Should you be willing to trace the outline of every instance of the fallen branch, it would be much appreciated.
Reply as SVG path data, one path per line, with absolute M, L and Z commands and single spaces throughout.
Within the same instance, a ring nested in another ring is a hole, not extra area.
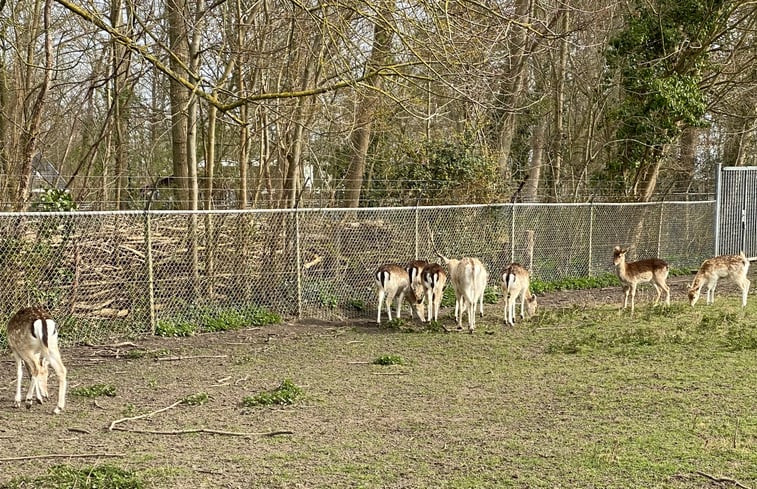
M 126 454 L 116 453 L 94 453 L 90 454 L 52 454 L 28 456 L 0 458 L 0 462 L 43 459 L 56 458 L 80 458 L 103 457 L 124 457 Z
M 714 482 L 719 483 L 729 483 L 734 485 L 742 489 L 750 489 L 749 487 L 742 484 L 734 479 L 726 477 L 716 477 L 701 471 L 695 471 L 695 473 L 709 479 Z
M 153 416 L 154 415 L 171 409 L 184 402 L 183 398 L 182 400 L 177 401 L 171 405 L 161 409 L 148 413 L 132 417 L 122 418 L 114 421 L 109 425 L 109 430 L 114 430 L 115 426 L 123 422 L 140 419 Z
M 227 358 L 229 355 L 197 355 L 195 356 L 183 356 L 163 357 L 159 357 L 154 360 L 158 361 L 176 361 L 192 359 L 218 358 Z
M 167 435 L 180 435 L 187 434 L 204 433 L 228 436 L 251 437 L 269 437 L 294 434 L 294 431 L 282 430 L 267 432 L 233 432 L 218 430 L 204 428 L 177 430 L 154 430 L 134 429 L 119 427 L 117 427 L 113 430 L 144 434 Z

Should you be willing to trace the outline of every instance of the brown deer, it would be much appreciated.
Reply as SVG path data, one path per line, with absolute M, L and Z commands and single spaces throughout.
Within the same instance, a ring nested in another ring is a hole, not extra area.
M 710 304 L 714 302 L 714 294 L 717 283 L 720 278 L 730 278 L 741 289 L 742 295 L 742 307 L 746 307 L 748 290 L 750 286 L 750 282 L 747 278 L 750 263 L 743 251 L 738 255 L 724 255 L 718 256 L 705 260 L 700 267 L 688 291 L 688 296 L 691 306 L 694 306 L 698 300 L 703 286 L 707 284 L 706 299 L 706 303 Z
M 432 320 L 437 321 L 441 302 L 443 297 L 443 291 L 447 281 L 447 273 L 439 264 L 433 263 L 424 267 L 421 274 L 422 280 L 425 290 L 428 307 L 427 321 L 431 322 Z
M 525 320 L 527 311 L 529 317 L 534 316 L 537 306 L 537 297 L 530 292 L 530 275 L 528 269 L 517 263 L 511 263 L 505 270 L 502 275 L 502 290 L 504 298 L 505 325 L 514 325 L 515 309 L 517 301 L 520 300 L 520 318 Z
M 625 258 L 628 250 L 624 249 L 619 246 L 615 246 L 613 254 L 613 260 L 616 270 L 624 291 L 624 301 L 623 310 L 627 307 L 628 303 L 629 293 L 631 298 L 631 312 L 632 316 L 634 312 L 636 290 L 639 283 L 650 282 L 654 285 L 657 293 L 655 304 L 659 303 L 662 291 L 666 291 L 666 305 L 670 306 L 670 290 L 666 282 L 669 272 L 669 267 L 666 262 L 658 258 L 645 259 L 628 263 Z
M 411 281 L 406 268 L 397 264 L 389 264 L 380 266 L 374 275 L 378 300 L 378 306 L 377 323 L 381 324 L 381 310 L 385 303 L 390 322 L 392 319 L 391 306 L 396 296 L 398 298 L 396 317 L 400 319 L 402 302 L 406 297 L 411 304 L 411 317 L 413 317 L 413 308 L 422 322 L 424 319 L 424 312 L 423 307 L 424 290 L 421 281 Z
M 67 385 L 67 371 L 61 359 L 58 344 L 58 327 L 56 323 L 47 312 L 39 308 L 24 308 L 17 312 L 10 320 L 7 326 L 8 344 L 16 360 L 17 368 L 17 385 L 14 406 L 20 408 L 23 371 L 25 367 L 30 377 L 30 383 L 26 398 L 26 407 L 30 408 L 34 397 L 41 404 L 48 396 L 47 386 L 48 364 L 52 366 L 57 376 L 59 385 L 57 405 L 53 411 L 56 415 L 64 410 Z

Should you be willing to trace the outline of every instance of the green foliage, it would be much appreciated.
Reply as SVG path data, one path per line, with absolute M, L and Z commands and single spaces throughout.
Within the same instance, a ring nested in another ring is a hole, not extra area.
M 275 389 L 260 393 L 256 395 L 243 398 L 242 403 L 244 407 L 268 406 L 273 405 L 290 405 L 295 403 L 302 397 L 303 393 L 302 389 L 296 385 L 289 379 L 286 379 Z
M 637 6 L 636 14 L 629 17 L 628 25 L 611 40 L 606 57 L 610 69 L 620 74 L 620 84 L 623 89 L 620 102 L 611 117 L 618 122 L 617 139 L 621 142 L 618 159 L 614 164 L 621 170 L 638 167 L 661 157 L 661 148 L 679 135 L 682 127 L 704 125 L 703 117 L 707 106 L 707 94 L 703 88 L 703 71 L 708 60 L 708 46 L 723 19 L 719 14 L 725 0 L 703 2 L 699 0 L 657 0 Z
M 379 327 L 382 328 L 397 330 L 400 330 L 406 327 L 406 322 L 404 319 L 395 317 L 390 321 L 386 321 L 380 324 Z
M 494 304 L 498 303 L 502 295 L 501 288 L 496 286 L 487 286 L 484 292 L 484 302 L 487 304 Z
M 443 292 L 441 304 L 442 307 L 454 307 L 456 300 L 456 295 L 453 286 L 446 286 Z
M 49 468 L 47 474 L 34 478 L 27 477 L 15 479 L 0 485 L 0 489 L 19 489 L 23 488 L 48 489 L 62 489 L 66 488 L 85 489 L 140 489 L 145 487 L 144 483 L 133 473 L 112 465 L 105 465 L 77 468 L 67 465 L 56 465 Z
M 184 337 L 191 336 L 199 331 L 214 332 L 237 330 L 245 327 L 258 326 L 280 323 L 282 319 L 280 315 L 256 306 L 249 306 L 244 308 L 227 308 L 221 309 L 200 307 L 194 308 L 187 308 L 187 312 L 180 317 L 159 320 L 156 325 L 156 335 L 167 337 Z
M 411 204 L 417 200 L 436 202 L 440 199 L 452 200 L 463 197 L 468 201 L 489 201 L 494 192 L 494 183 L 498 178 L 496 159 L 481 153 L 480 146 L 471 135 L 466 133 L 445 139 L 405 141 L 403 145 L 393 147 L 395 154 L 387 160 L 390 164 L 381 161 L 374 164 L 376 175 L 376 182 L 390 182 L 391 187 L 381 187 L 382 183 L 374 183 L 375 187 L 366 191 L 366 199 L 380 201 L 393 197 Z M 401 189 L 397 189 L 397 181 L 406 183 Z
M 104 396 L 113 397 L 116 395 L 116 388 L 110 384 L 93 384 L 95 385 L 75 388 L 71 392 L 73 395 L 91 398 L 95 398 Z
M 185 337 L 192 336 L 197 332 L 197 327 L 195 324 L 185 321 L 162 320 L 158 320 L 155 329 L 155 333 L 157 336 L 168 337 Z
M 373 364 L 386 366 L 395 365 L 405 365 L 406 363 L 402 357 L 398 355 L 389 354 L 385 354 L 380 356 L 373 361 Z
M 214 332 L 234 330 L 240 329 L 247 325 L 246 317 L 240 311 L 234 310 L 224 310 L 216 313 L 212 316 L 204 318 L 202 329 L 209 332 Z
M 347 302 L 348 307 L 349 307 L 357 311 L 363 311 L 365 308 L 365 303 L 363 300 L 359 299 L 349 299 Z
M 32 205 L 32 210 L 40 212 L 66 212 L 76 210 L 77 206 L 71 194 L 68 190 L 54 189 L 48 189 L 41 193 L 37 202 Z
M 211 398 L 207 393 L 201 392 L 200 393 L 189 395 L 182 399 L 182 404 L 193 406 L 199 406 L 203 405 L 208 402 Z
M 620 282 L 615 274 L 604 274 L 599 276 L 587 277 L 567 277 L 552 281 L 544 281 L 537 279 L 531 279 L 531 289 L 534 294 L 540 295 L 544 293 L 559 290 L 579 290 L 595 288 L 599 288 L 613 286 L 619 286 Z

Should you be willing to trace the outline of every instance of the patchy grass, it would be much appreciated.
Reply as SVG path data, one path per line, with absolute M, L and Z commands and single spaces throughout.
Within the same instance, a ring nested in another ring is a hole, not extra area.
M 385 366 L 398 365 L 405 365 L 406 361 L 399 355 L 386 354 L 378 357 L 373 361 L 373 364 Z
M 116 394 L 116 387 L 111 384 L 93 384 L 95 385 L 78 387 L 71 390 L 72 395 L 80 396 L 90 398 L 94 398 L 106 396 L 107 397 L 114 397 Z
M 285 379 L 278 387 L 272 390 L 260 393 L 253 396 L 248 396 L 243 399 L 242 404 L 246 408 L 261 406 L 284 405 L 290 405 L 295 403 L 303 396 L 303 390 L 289 379 Z
M 0 485 L 1 489 L 17 489 L 26 488 L 47 489 L 66 489 L 70 488 L 83 489 L 141 489 L 146 485 L 133 473 L 112 465 L 104 465 L 93 467 L 76 468 L 68 465 L 55 465 L 48 470 L 47 474 L 34 478 L 24 477 L 13 479 L 4 484 Z
M 550 489 L 554 487 L 696 489 L 718 486 L 704 474 L 757 489 L 757 412 L 754 405 L 757 381 L 756 300 L 741 310 L 738 297 L 723 294 L 713 306 L 690 307 L 681 300 L 668 307 L 652 307 L 648 301 L 638 301 L 635 316 L 611 306 L 544 307 L 535 318 L 503 329 L 499 307 L 487 309 L 474 334 L 433 332 L 409 318 L 401 328 L 380 327 L 367 321 L 341 325 L 304 322 L 174 339 L 158 338 L 140 346 L 146 351 L 170 350 L 187 358 L 179 363 L 156 362 L 152 354 L 122 362 L 70 363 L 72 379 L 110 378 L 118 391 L 118 404 L 104 399 L 98 407 L 73 396 L 64 415 L 56 417 L 2 406 L 4 445 L 8 454 L 100 453 L 105 449 L 124 452 L 117 464 L 137 473 L 146 487 L 248 487 L 369 488 L 402 487 Z M 0 484 L 18 477 L 43 477 L 52 461 L 42 459 L 0 465 Z M 265 386 L 287 385 L 288 395 L 271 391 L 249 396 L 253 407 L 279 395 L 293 402 L 284 409 L 260 409 L 241 405 L 239 400 Z M 412 361 L 412 368 L 379 368 L 372 361 L 389 353 Z M 139 434 L 105 430 L 114 419 L 135 414 L 151 415 L 124 424 Z M 203 428 L 225 433 L 149 434 Z M 14 370 L 0 371 L 0 385 L 13 385 Z M 164 412 L 177 399 L 194 400 Z M 452 331 L 452 320 L 446 317 L 439 322 Z M 285 436 L 262 435 L 285 430 Z M 308 402 L 298 402 L 306 389 Z M 65 446 L 59 440 L 77 437 Z M 87 433 L 69 430 L 86 426 Z M 78 357 L 70 348 L 63 355 Z

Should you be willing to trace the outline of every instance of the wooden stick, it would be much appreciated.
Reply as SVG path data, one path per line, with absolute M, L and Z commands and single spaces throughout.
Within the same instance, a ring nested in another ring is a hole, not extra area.
M 183 398 L 182 400 L 177 401 L 171 405 L 161 409 L 145 414 L 132 417 L 122 418 L 114 421 L 109 425 L 109 430 L 114 430 L 115 426 L 120 423 L 128 421 L 150 417 L 154 415 L 171 409 L 184 402 Z
M 115 427 L 114 430 L 128 432 L 145 434 L 168 435 L 178 435 L 200 433 L 216 434 L 218 435 L 231 436 L 252 437 L 254 436 L 269 437 L 294 434 L 294 431 L 284 430 L 280 430 L 269 432 L 232 432 L 205 428 L 176 430 L 152 430 L 134 429 L 119 427 Z
M 742 489 L 750 489 L 750 488 L 731 478 L 723 477 L 716 477 L 701 471 L 696 471 L 695 473 L 702 476 L 707 478 L 717 483 L 721 483 L 723 482 L 730 483 Z
M 102 457 L 124 457 L 126 454 L 118 453 L 94 453 L 90 454 L 52 454 L 29 456 L 25 456 L 4 458 L 0 458 L 0 462 L 43 459 L 54 458 L 79 458 Z
M 227 358 L 229 355 L 198 355 L 196 356 L 183 356 L 163 357 L 159 357 L 154 360 L 158 361 L 176 361 L 192 359 L 218 358 Z

